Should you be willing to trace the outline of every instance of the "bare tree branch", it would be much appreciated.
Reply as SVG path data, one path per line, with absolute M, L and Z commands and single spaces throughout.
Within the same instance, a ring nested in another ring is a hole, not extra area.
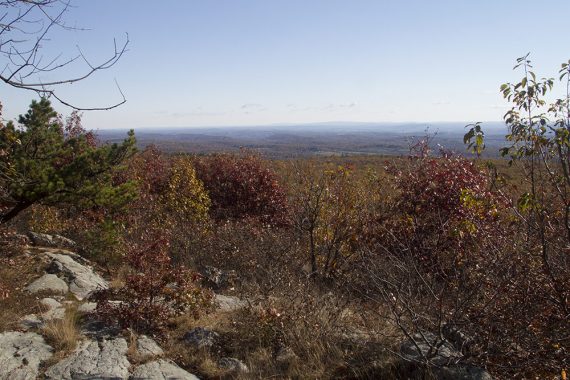
M 79 106 L 59 95 L 58 90 L 63 84 L 72 84 L 89 78 L 98 72 L 113 67 L 128 49 L 129 37 L 127 33 L 124 43 L 119 44 L 114 40 L 114 48 L 112 54 L 101 62 L 95 63 L 88 59 L 79 46 L 77 46 L 78 53 L 70 57 L 65 57 L 63 53 L 58 53 L 51 57 L 44 56 L 46 42 L 51 31 L 56 28 L 61 28 L 65 30 L 81 30 L 76 27 L 71 27 L 65 24 L 64 16 L 72 6 L 70 0 L 0 0 L 0 59 L 4 60 L 0 74 L 0 82 L 15 88 L 32 91 L 43 97 L 53 97 L 62 104 L 77 110 L 107 110 L 118 107 L 126 102 L 125 96 L 117 83 L 118 92 L 121 96 L 121 100 L 115 104 L 99 107 Z M 78 64 L 81 60 L 85 66 L 79 74 L 58 79 L 42 80 L 42 75 L 48 74 L 55 75 L 68 71 L 72 64 Z

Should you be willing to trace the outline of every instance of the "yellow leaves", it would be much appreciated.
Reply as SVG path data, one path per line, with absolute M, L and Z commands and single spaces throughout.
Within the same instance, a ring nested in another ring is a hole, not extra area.
M 207 219 L 210 204 L 210 200 L 201 181 L 196 177 L 196 173 L 189 158 L 178 158 L 173 161 L 166 191 L 162 197 L 162 201 L 170 213 L 171 212 L 178 213 L 185 219 L 197 221 L 202 221 Z

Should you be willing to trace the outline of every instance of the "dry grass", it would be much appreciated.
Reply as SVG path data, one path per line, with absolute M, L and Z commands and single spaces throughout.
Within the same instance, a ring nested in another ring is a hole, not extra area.
M 0 332 L 17 329 L 19 321 L 22 317 L 28 314 L 37 313 L 43 311 L 39 305 L 38 300 L 42 298 L 40 294 L 31 294 L 25 291 L 25 287 L 34 280 L 42 275 L 45 263 L 41 260 L 40 256 L 34 255 L 32 250 L 29 254 L 19 253 L 12 256 L 5 256 L 0 247 L 0 279 L 6 291 L 6 297 L 0 297 Z
M 296 379 L 313 378 L 374 378 L 397 379 L 397 361 L 388 351 L 394 348 L 394 329 L 377 320 L 375 325 L 363 326 L 358 317 L 360 310 L 342 313 L 334 304 L 325 305 L 318 302 L 301 307 L 302 299 L 298 304 L 282 303 L 273 300 L 268 304 L 261 300 L 256 306 L 231 312 L 215 312 L 196 320 L 189 317 L 181 317 L 176 320 L 169 339 L 162 344 L 167 356 L 189 371 L 205 379 L 241 379 L 264 378 Z M 220 335 L 218 344 L 209 349 L 191 349 L 181 339 L 184 333 L 198 326 L 215 331 Z M 386 337 L 375 336 L 368 340 L 348 339 L 341 332 L 340 324 L 345 324 L 355 330 L 372 330 L 386 332 Z M 218 363 L 221 357 L 233 357 L 241 360 L 250 368 L 248 373 L 235 373 L 219 368 Z M 287 310 L 282 318 L 267 315 L 268 309 Z M 344 320 L 338 321 L 338 314 L 344 315 Z
M 128 267 L 126 266 L 122 266 L 118 268 L 114 270 L 113 269 L 112 277 L 110 280 L 110 288 L 115 289 L 119 289 L 124 287 L 126 283 L 126 278 L 128 271 Z
M 80 339 L 80 334 L 78 324 L 79 319 L 77 311 L 75 307 L 68 307 L 66 311 L 63 319 L 54 319 L 49 321 L 42 327 L 41 331 L 46 340 L 57 352 L 64 356 L 75 349 Z

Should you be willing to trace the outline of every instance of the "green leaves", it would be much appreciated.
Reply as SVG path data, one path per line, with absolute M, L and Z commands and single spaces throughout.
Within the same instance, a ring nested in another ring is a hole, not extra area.
M 484 133 L 481 127 L 481 121 L 476 123 L 467 125 L 466 128 L 471 127 L 468 131 L 464 136 L 464 144 L 468 145 L 467 149 L 471 152 L 476 154 L 478 158 L 482 153 L 485 148 L 484 137 Z
M 81 127 L 79 114 L 74 114 L 64 123 L 62 117 L 56 113 L 47 99 L 32 102 L 26 114 L 19 117 L 19 129 L 11 123 L 0 129 L 0 168 L 5 175 L 0 177 L 0 188 L 5 195 L 0 201 L 8 207 L 13 207 L 5 214 L 0 215 L 0 223 L 7 221 L 5 216 L 10 214 L 10 220 L 18 213 L 14 210 L 27 207 L 37 202 L 49 204 L 65 202 L 77 202 L 81 199 L 95 202 L 99 194 L 113 187 L 109 174 L 112 169 L 134 152 L 134 132 L 130 132 L 122 144 L 96 146 L 93 134 L 85 130 Z

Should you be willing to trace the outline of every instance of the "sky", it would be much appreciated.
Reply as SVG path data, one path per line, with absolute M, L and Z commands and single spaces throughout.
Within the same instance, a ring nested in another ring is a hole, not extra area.
M 115 79 L 128 101 L 114 110 L 84 112 L 84 126 L 91 129 L 227 126 L 310 123 L 335 121 L 378 122 L 498 121 L 509 107 L 497 90 L 502 83 L 519 79 L 522 74 L 512 71 L 516 58 L 530 52 L 538 76 L 556 76 L 560 63 L 570 59 L 570 51 L 566 42 L 570 0 L 544 0 L 539 7 L 536 1 L 520 0 L 343 0 L 136 0 L 72 0 L 73 7 L 65 17 L 67 24 L 78 26 L 81 30 L 54 30 L 44 48 L 45 56 L 73 56 L 78 45 L 91 62 L 102 61 L 112 53 L 114 37 L 119 45 L 129 33 L 128 51 L 115 66 L 86 80 L 59 88 L 59 95 L 82 107 L 100 107 L 122 100 Z M 25 112 L 34 94 L 0 85 L 0 100 L 4 107 L 3 118 L 9 119 Z M 69 114 L 70 109 L 56 104 L 58 112 Z M 68 68 L 59 74 L 64 77 L 79 68 Z

